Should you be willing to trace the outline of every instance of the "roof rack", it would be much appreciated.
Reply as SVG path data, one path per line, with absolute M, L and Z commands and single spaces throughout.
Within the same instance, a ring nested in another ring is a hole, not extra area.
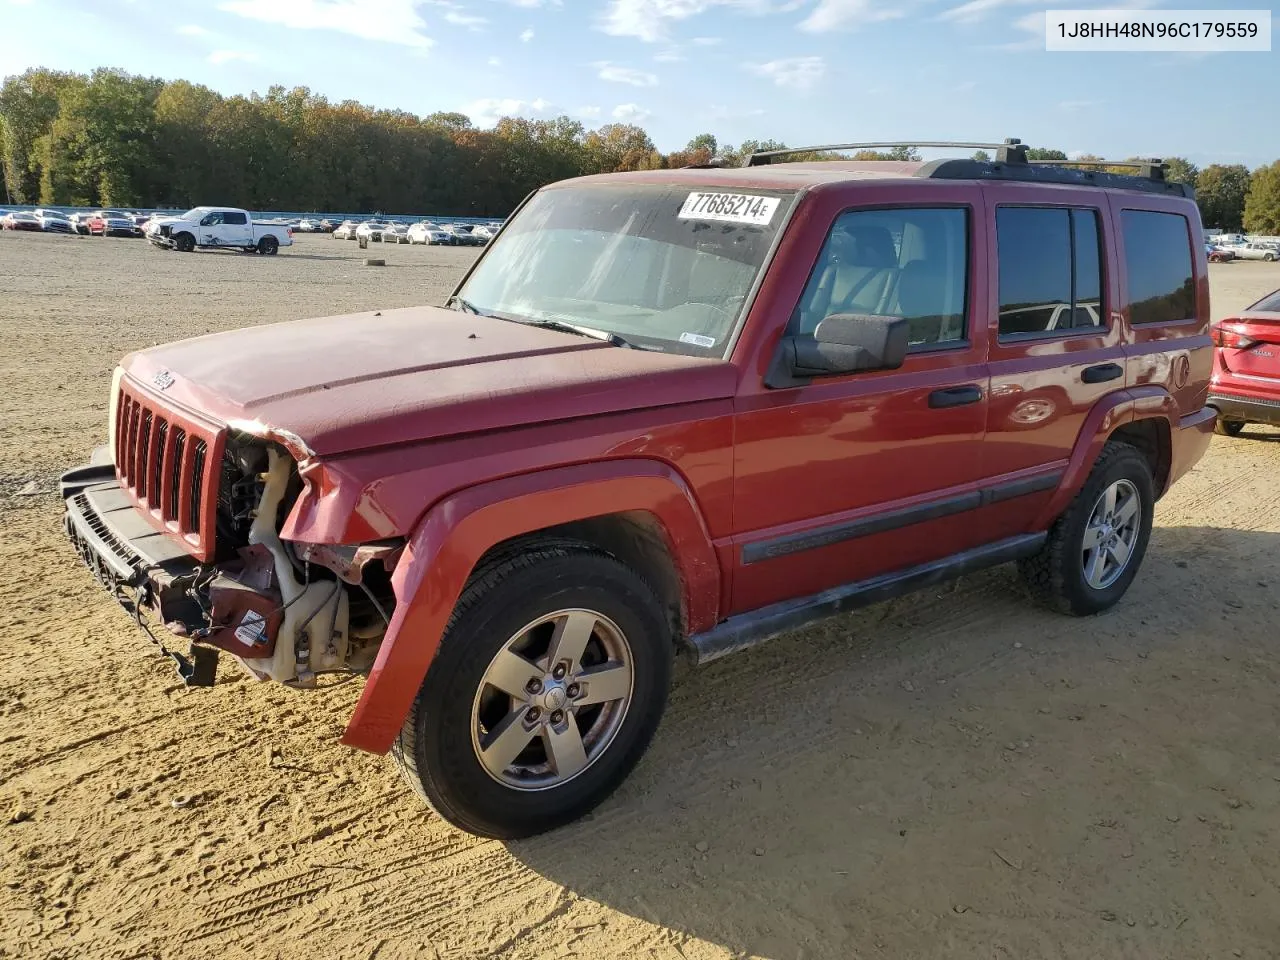
M 997 162 L 1027 162 L 1026 153 L 1027 148 L 1017 138 L 1009 138 L 1000 143 L 940 141 L 912 141 L 851 143 L 782 149 L 753 153 L 745 166 L 769 165 L 775 158 L 806 153 L 906 148 L 982 149 L 996 151 Z
M 903 148 L 979 149 L 996 151 L 993 160 L 941 159 L 923 163 L 912 175 L 916 177 L 934 179 L 956 179 L 998 180 L 1107 187 L 1173 195 L 1194 199 L 1195 191 L 1190 185 L 1170 182 L 1165 179 L 1166 164 L 1159 157 L 1132 161 L 1078 160 L 1030 160 L 1027 155 L 1028 147 L 1016 138 L 1007 138 L 999 143 L 922 141 L 855 143 L 784 149 L 755 153 L 747 161 L 747 166 L 769 165 L 777 158 L 815 152 Z M 1098 167 L 1123 167 L 1137 170 L 1134 175 L 1094 169 Z

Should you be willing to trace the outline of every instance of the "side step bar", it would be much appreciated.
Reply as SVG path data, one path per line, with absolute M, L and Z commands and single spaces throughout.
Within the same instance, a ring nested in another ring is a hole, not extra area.
M 834 588 L 806 597 L 781 602 L 728 618 L 709 630 L 689 637 L 697 665 L 701 665 L 820 620 L 892 598 L 978 570 L 1029 556 L 1037 552 L 1045 542 L 1048 534 L 1040 532 L 1010 537 L 938 560 Z

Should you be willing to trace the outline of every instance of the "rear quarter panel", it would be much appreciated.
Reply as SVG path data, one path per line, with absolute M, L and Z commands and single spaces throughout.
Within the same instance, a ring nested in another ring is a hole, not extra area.
M 1207 261 L 1198 209 L 1193 201 L 1181 198 L 1113 193 L 1109 196 L 1113 235 L 1119 240 L 1116 247 L 1118 265 L 1121 321 L 1125 329 L 1126 382 L 1129 387 L 1153 385 L 1161 387 L 1173 397 L 1179 414 L 1185 416 L 1196 413 L 1204 405 L 1213 368 L 1213 349 L 1209 331 L 1211 313 Z M 1169 323 L 1133 324 L 1132 299 L 1124 247 L 1123 214 L 1125 210 L 1145 210 L 1178 214 L 1186 220 L 1195 292 L 1195 315 Z

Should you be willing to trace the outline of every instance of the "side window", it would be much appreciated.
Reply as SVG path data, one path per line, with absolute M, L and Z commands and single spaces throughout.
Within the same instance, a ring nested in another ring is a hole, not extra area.
M 996 212 L 999 304 L 999 337 L 1006 338 L 1068 331 L 1103 325 L 1101 250 L 1097 211 L 1086 209 L 1016 207 L 999 207 Z
M 1168 322 L 1192 318 L 1196 315 L 1195 289 L 1187 220 L 1182 215 L 1147 211 L 1122 210 L 1121 217 L 1130 307 L 1130 319 L 1133 324 Z
M 201 222 L 202 225 L 221 225 L 224 221 L 222 212 L 214 212 L 207 215 Z
M 791 335 L 812 335 L 822 319 L 837 313 L 903 317 L 909 321 L 909 341 L 913 348 L 964 343 L 966 336 L 968 258 L 968 211 L 964 208 L 899 208 L 845 212 L 834 223 L 788 327 Z
M 224 215 L 224 222 L 229 225 L 243 225 L 247 223 L 247 216 L 243 213 L 229 212 Z

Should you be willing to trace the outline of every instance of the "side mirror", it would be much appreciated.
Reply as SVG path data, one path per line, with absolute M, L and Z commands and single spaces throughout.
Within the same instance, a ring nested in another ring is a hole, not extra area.
M 909 323 L 905 318 L 850 314 L 834 314 L 821 321 L 812 336 L 783 337 L 765 380 L 766 387 L 777 388 L 802 385 L 814 377 L 840 375 L 870 370 L 895 369 L 902 365 L 907 355 L 909 331 Z

